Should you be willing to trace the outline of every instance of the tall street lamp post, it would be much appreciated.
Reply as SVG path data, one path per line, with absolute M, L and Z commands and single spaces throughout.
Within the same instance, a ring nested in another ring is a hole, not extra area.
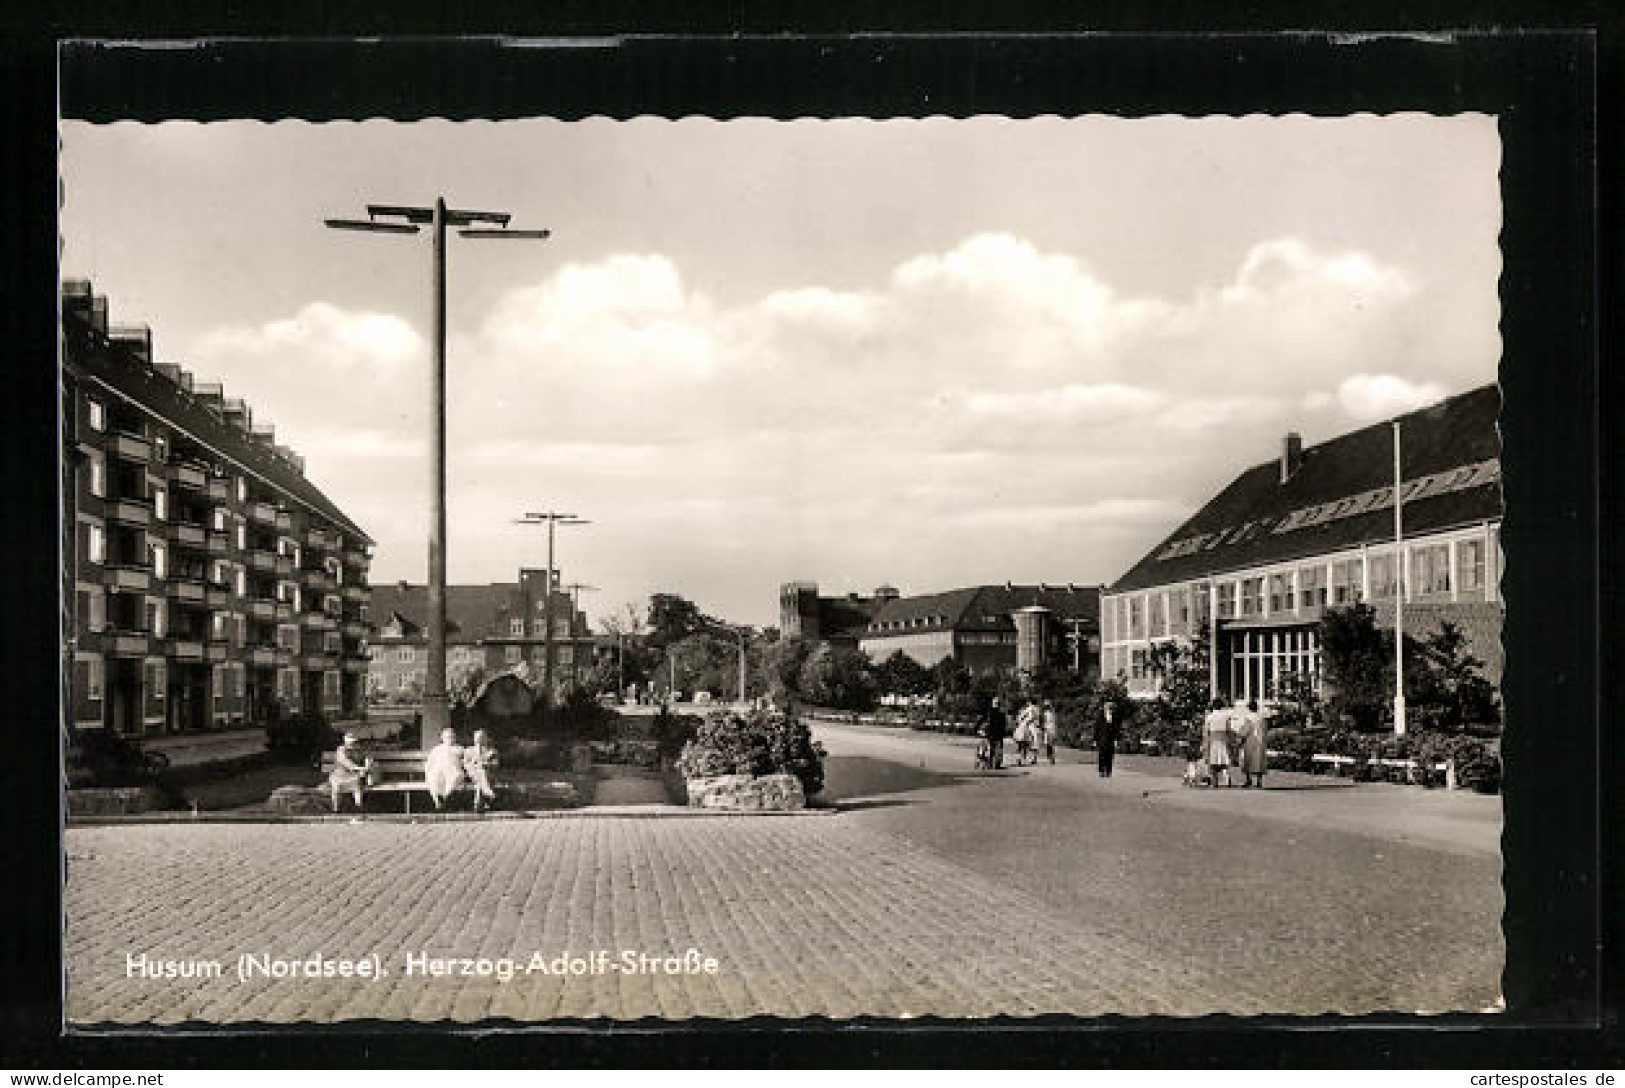
M 544 592 L 544 651 L 543 690 L 550 703 L 553 698 L 554 629 L 553 618 L 555 525 L 573 526 L 591 524 L 590 520 L 579 518 L 575 514 L 554 511 L 540 512 L 528 512 L 519 520 L 518 524 L 535 525 L 546 524 L 548 532 L 547 543 L 547 561 Z
M 1395 598 L 1395 691 L 1393 703 L 1396 735 L 1403 736 L 1407 732 L 1403 653 L 1404 645 L 1404 608 L 1408 579 L 1408 564 L 1404 553 L 1402 512 L 1403 496 L 1401 469 L 1401 434 L 1399 420 L 1392 422 L 1394 470 L 1394 528 L 1396 575 Z
M 415 234 L 426 224 L 432 232 L 432 325 L 430 487 L 431 494 L 427 615 L 428 641 L 421 742 L 424 749 L 433 746 L 450 719 L 446 685 L 446 427 L 445 404 L 446 355 L 446 228 L 454 225 L 465 238 L 545 239 L 551 235 L 549 230 L 508 230 L 511 213 L 448 209 L 442 196 L 430 207 L 368 204 L 366 220 L 324 219 L 329 228 L 399 234 Z

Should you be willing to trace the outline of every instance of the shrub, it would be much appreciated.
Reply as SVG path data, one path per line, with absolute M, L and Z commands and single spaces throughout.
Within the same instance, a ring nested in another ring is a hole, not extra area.
M 763 775 L 785 773 L 797 776 L 809 798 L 823 789 L 825 748 L 813 739 L 807 726 L 797 718 L 775 711 L 756 710 L 744 715 L 723 711 L 709 715 L 699 726 L 693 739 L 684 745 L 676 766 L 687 780 L 727 774 Z
M 670 763 L 681 754 L 688 743 L 695 738 L 702 720 L 698 716 L 673 713 L 663 706 L 651 721 L 650 734 L 656 745 L 662 764 Z

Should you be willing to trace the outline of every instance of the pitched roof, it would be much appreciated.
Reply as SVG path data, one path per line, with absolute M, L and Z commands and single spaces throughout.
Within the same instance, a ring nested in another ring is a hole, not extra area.
M 446 608 L 449 633 L 470 641 L 497 633 L 506 627 L 501 622 L 506 616 L 518 587 L 512 583 L 495 583 L 482 585 L 447 585 L 446 590 Z M 421 632 L 428 616 L 427 585 L 397 582 L 372 585 L 371 608 L 373 616 L 384 616 L 397 612 Z
M 1100 586 L 1013 585 L 1008 584 L 966 587 L 937 593 L 900 598 L 887 602 L 874 616 L 871 630 L 863 631 L 863 638 L 883 638 L 895 633 L 941 630 L 1008 630 L 1013 628 L 1012 612 L 1035 604 L 1048 608 L 1060 618 L 1081 620 L 1087 626 L 1098 622 Z M 890 629 L 891 624 L 902 624 L 904 629 Z
M 1303 450 L 1300 467 L 1283 483 L 1280 478 L 1281 462 L 1275 459 L 1247 469 L 1137 563 L 1108 590 L 1118 592 L 1192 580 L 1239 569 L 1310 557 L 1393 539 L 1392 419 L 1366 427 Z M 1401 476 L 1408 494 L 1402 507 L 1406 535 L 1440 531 L 1502 516 L 1497 421 L 1502 400 L 1497 386 L 1487 385 L 1398 417 L 1401 436 Z
M 126 338 L 110 338 L 102 326 L 106 301 L 90 294 L 88 284 L 77 282 L 65 286 L 63 301 L 64 365 L 80 374 L 94 378 L 223 455 L 337 525 L 343 531 L 370 545 L 373 540 L 296 467 L 259 439 L 254 438 L 151 364 Z

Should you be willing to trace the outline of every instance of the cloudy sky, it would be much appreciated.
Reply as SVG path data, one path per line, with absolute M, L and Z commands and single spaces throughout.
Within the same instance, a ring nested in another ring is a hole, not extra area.
M 541 533 L 510 524 L 524 510 L 570 509 L 594 524 L 559 532 L 564 578 L 601 587 L 583 601 L 596 616 L 657 591 L 676 591 L 733 620 L 773 624 L 779 583 L 810 578 L 832 593 L 894 583 L 907 594 L 1001 581 L 1111 582 L 1240 469 L 1275 455 L 1288 428 L 1312 442 L 1496 378 L 1500 144 L 1492 117 L 1348 118 L 743 121 L 421 122 L 62 125 L 62 274 L 92 277 L 117 322 L 149 324 L 158 356 L 225 384 L 306 457 L 310 476 L 377 539 L 374 581 L 425 578 L 428 239 L 324 230 L 323 217 L 358 215 L 367 201 L 512 210 L 515 226 L 552 228 L 550 241 L 450 241 L 449 562 L 453 581 L 500 581 L 546 558 Z

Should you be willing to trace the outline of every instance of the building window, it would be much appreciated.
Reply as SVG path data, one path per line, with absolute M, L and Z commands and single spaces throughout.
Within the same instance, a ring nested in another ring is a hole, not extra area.
M 225 509 L 220 507 L 216 507 L 212 509 L 211 522 L 211 526 L 214 531 L 223 532 L 227 530 L 227 515 Z
M 1343 605 L 1355 603 L 1361 599 L 1362 591 L 1361 567 L 1358 558 L 1336 561 L 1332 566 L 1331 600 L 1334 605 Z
M 154 513 L 155 518 L 159 520 L 167 520 L 167 491 L 162 489 L 153 491 Z
M 211 617 L 211 641 L 223 642 L 227 640 L 227 614 L 216 611 Z
M 105 625 L 105 595 L 99 588 L 87 592 L 87 624 L 90 631 L 101 631 Z
M 245 477 L 237 476 L 235 482 L 236 486 L 235 489 L 237 502 L 242 503 L 247 501 L 247 483 Z
M 1131 639 L 1145 638 L 1143 602 L 1139 596 L 1128 597 L 1128 634 Z
M 160 579 L 167 577 L 167 555 L 166 548 L 161 544 L 150 545 L 150 555 L 154 576 Z
M 86 690 L 87 698 L 91 700 L 101 700 L 103 693 L 103 676 L 104 664 L 101 657 L 91 657 L 86 660 Z
M 562 665 L 572 665 L 574 660 L 573 650 L 573 646 L 566 644 L 557 648 L 558 662 Z
M 93 399 L 88 399 L 88 421 L 91 429 L 98 432 L 104 432 L 106 428 L 106 412 L 105 407 L 100 401 Z
M 1396 557 L 1391 553 L 1374 555 L 1369 558 L 1369 575 L 1370 589 L 1373 599 L 1385 599 L 1394 597 L 1397 589 L 1397 570 Z
M 1462 591 L 1478 591 L 1483 589 L 1485 581 L 1485 549 L 1483 540 L 1470 539 L 1460 541 L 1457 546 L 1460 587 Z
M 406 692 L 411 689 L 412 677 L 408 674 L 403 674 L 399 675 L 397 686 L 399 691 Z
M 238 550 L 246 550 L 247 546 L 246 523 L 239 520 L 236 525 L 236 546 Z
M 1269 611 L 1273 613 L 1293 610 L 1294 605 L 1291 584 L 1291 574 L 1271 574 L 1268 579 L 1269 591 Z
M 1152 596 L 1153 622 L 1153 628 L 1151 633 L 1153 637 L 1162 637 L 1168 635 L 1168 601 L 1166 592 L 1162 592 Z
M 510 634 L 515 637 L 522 637 L 524 633 L 525 622 L 522 618 L 510 620 Z
M 247 596 L 247 578 L 245 570 L 241 569 L 236 571 L 236 593 L 238 597 Z
M 1143 680 L 1146 676 L 1146 664 L 1147 658 L 1145 650 L 1136 648 L 1130 651 L 1129 679 L 1134 680 Z
M 1251 616 L 1260 614 L 1262 606 L 1263 582 L 1263 577 L 1255 577 L 1242 580 L 1240 584 L 1240 616 Z
M 1327 600 L 1327 592 L 1325 584 L 1325 569 L 1320 566 L 1301 567 L 1298 573 L 1300 604 L 1306 608 L 1326 605 Z
M 88 487 L 91 495 L 98 497 L 105 497 L 106 490 L 105 479 L 105 469 L 103 460 L 98 457 L 93 457 L 87 460 L 89 478 Z
M 1236 614 L 1236 585 L 1232 582 L 1224 582 L 1217 586 L 1218 608 L 1218 617 L 1223 618 L 1234 618 Z
M 324 694 L 329 698 L 337 698 L 340 693 L 340 674 L 336 671 L 328 670 L 323 675 L 323 684 Z
M 507 646 L 505 649 L 505 662 L 511 665 L 517 664 L 522 660 L 522 648 L 517 646 Z
M 105 533 L 100 525 L 88 525 L 87 530 L 87 554 L 90 562 L 100 564 L 105 562 Z
M 242 663 L 237 663 L 232 666 L 232 693 L 235 698 L 240 700 L 244 697 L 245 691 L 246 669 Z
M 1413 594 L 1448 594 L 1450 589 L 1449 548 L 1447 544 L 1434 544 L 1415 548 L 1411 555 L 1413 584 L 1412 589 Z
M 154 637 L 162 638 L 165 634 L 167 615 L 167 610 L 164 601 L 149 600 L 147 606 L 149 631 Z
M 148 685 L 150 693 L 155 700 L 162 701 L 165 697 L 167 687 L 164 661 L 155 661 L 148 664 Z
M 412 664 L 415 660 L 415 650 L 410 647 L 401 647 L 397 654 L 397 661 L 401 664 Z

